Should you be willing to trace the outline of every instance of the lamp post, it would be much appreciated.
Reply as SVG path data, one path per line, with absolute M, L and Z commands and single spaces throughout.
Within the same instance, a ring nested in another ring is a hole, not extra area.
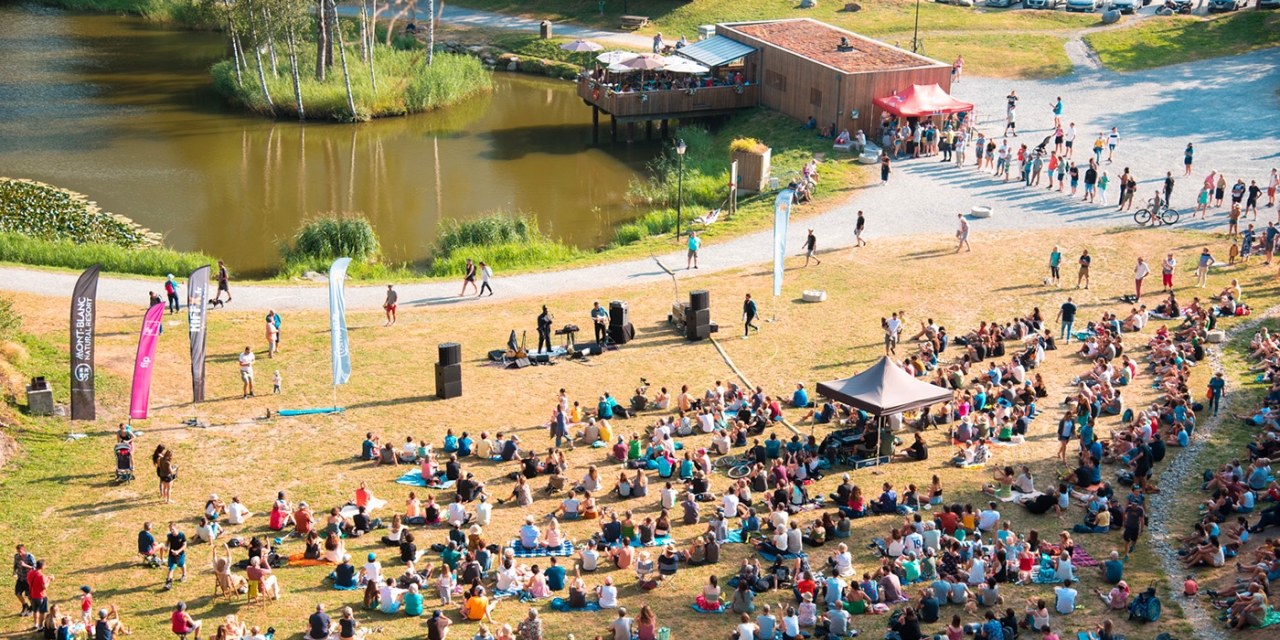
M 918 44 L 919 42 L 918 35 L 919 17 L 920 1 L 916 0 L 915 13 L 915 23 L 913 32 L 912 49 L 913 53 L 918 53 Z
M 677 208 L 677 222 L 676 229 L 678 239 L 681 235 L 680 228 L 682 209 L 682 193 L 683 171 L 683 157 L 687 148 L 683 138 L 677 141 L 676 149 L 678 160 L 678 185 Z

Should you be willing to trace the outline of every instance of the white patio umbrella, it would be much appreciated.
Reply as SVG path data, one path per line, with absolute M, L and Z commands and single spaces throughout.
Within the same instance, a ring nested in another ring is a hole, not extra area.
M 607 65 L 611 65 L 629 60 L 638 56 L 638 54 L 626 51 L 616 50 L 603 53 L 596 57 L 598 61 Z
M 687 58 L 673 57 L 668 58 L 667 64 L 663 68 L 663 70 L 674 73 L 700 74 L 710 72 L 709 68 Z

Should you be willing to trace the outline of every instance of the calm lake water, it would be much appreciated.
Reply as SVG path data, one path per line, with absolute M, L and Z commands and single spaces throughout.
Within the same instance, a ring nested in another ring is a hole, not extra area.
M 168 30 L 131 17 L 76 14 L 27 4 L 0 4 L 0 175 L 36 179 L 86 194 L 105 208 L 165 234 L 169 247 L 210 252 L 242 275 L 267 271 L 278 261 L 277 241 L 289 237 L 301 221 L 329 211 L 362 212 L 373 222 L 388 256 L 398 261 L 426 258 L 440 219 L 466 219 L 499 209 L 534 213 L 545 231 L 579 246 L 595 246 L 611 240 L 613 227 L 635 214 L 623 201 L 628 184 L 658 150 L 655 143 L 590 146 L 590 109 L 575 96 L 573 84 L 497 72 L 492 93 L 434 113 L 349 125 L 266 120 L 227 108 L 212 89 L 208 66 L 231 54 L 221 34 Z

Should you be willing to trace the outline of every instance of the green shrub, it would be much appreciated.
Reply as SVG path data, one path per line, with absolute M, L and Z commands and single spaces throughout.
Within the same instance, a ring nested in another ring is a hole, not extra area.
M 186 274 L 201 266 L 215 264 L 215 260 L 202 253 L 180 252 L 160 247 L 152 247 L 136 249 L 96 243 L 79 244 L 68 240 L 51 241 L 35 239 L 13 233 L 0 233 L 0 261 L 76 269 L 82 269 L 101 262 L 103 271 L 161 277 L 169 273 Z
M 373 263 L 380 253 L 380 243 L 371 223 L 363 216 L 346 217 L 331 214 L 307 221 L 297 230 L 289 242 L 280 244 L 279 250 L 284 264 L 282 270 L 285 274 L 294 275 L 307 271 L 325 272 L 334 260 L 341 257 L 350 257 L 353 261 L 353 267 L 357 263 Z
M 434 54 L 432 66 L 427 67 L 425 50 L 404 51 L 377 45 L 373 50 L 379 92 L 373 90 L 368 66 L 362 62 L 352 46 L 346 54 L 356 112 L 354 118 L 349 107 L 340 63 L 335 63 L 324 82 L 314 80 L 314 56 L 299 56 L 299 71 L 304 108 L 308 118 L 347 121 L 428 111 L 447 106 L 491 89 L 493 79 L 478 60 L 465 55 Z M 262 94 L 255 59 L 250 57 L 241 83 L 237 83 L 234 60 L 217 62 L 211 69 L 215 87 L 224 97 L 257 113 L 268 114 L 273 113 Z M 285 63 L 274 77 L 264 65 L 268 88 L 278 116 L 297 117 L 297 106 L 289 67 Z
M 484 261 L 495 271 L 506 271 L 522 268 L 548 267 L 579 258 L 585 254 L 580 250 L 552 239 L 541 232 L 533 216 L 524 214 L 508 215 L 500 211 L 480 218 L 465 221 L 449 220 L 440 224 L 429 273 L 433 276 L 461 275 L 465 270 L 465 261 L 469 258 L 475 262 Z
M 13 299 L 7 296 L 0 296 L 0 339 L 8 339 L 22 329 L 22 316 L 13 308 Z

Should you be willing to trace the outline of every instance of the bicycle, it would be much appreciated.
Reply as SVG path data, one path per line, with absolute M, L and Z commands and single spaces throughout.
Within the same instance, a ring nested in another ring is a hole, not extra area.
M 1141 226 L 1145 226 L 1154 221 L 1156 227 L 1162 224 L 1175 224 L 1180 220 L 1180 215 L 1178 211 L 1169 207 L 1164 203 L 1158 200 L 1148 201 L 1148 207 L 1141 209 L 1134 213 L 1134 221 Z
M 751 469 L 751 462 L 743 456 L 728 454 L 716 459 L 713 463 L 713 467 L 722 471 L 731 479 L 739 479 L 748 475 Z

